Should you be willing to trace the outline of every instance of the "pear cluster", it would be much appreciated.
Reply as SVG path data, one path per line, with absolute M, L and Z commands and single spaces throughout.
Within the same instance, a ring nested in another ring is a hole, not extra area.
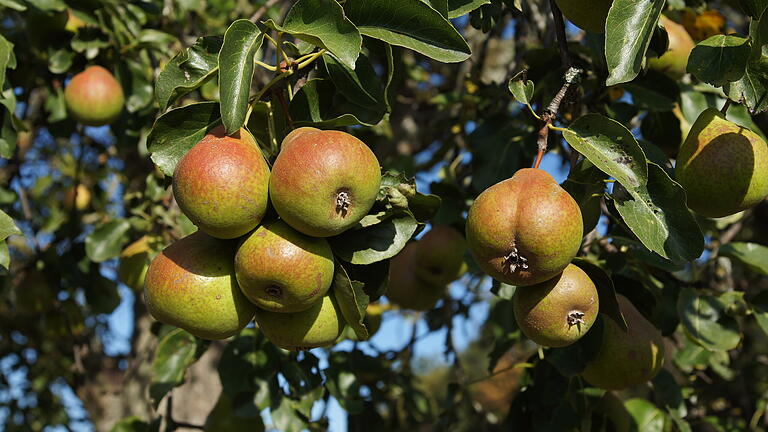
M 435 225 L 418 241 L 409 242 L 400 253 L 390 261 L 389 286 L 386 296 L 391 302 L 404 309 L 420 311 L 426 311 L 432 309 L 435 305 L 445 294 L 447 285 L 458 278 L 465 271 L 464 256 L 466 249 L 466 241 L 459 231 L 447 225 Z
M 159 321 L 182 328 L 201 338 L 222 339 L 234 335 L 254 319 L 262 333 L 275 344 L 285 349 L 298 350 L 327 346 L 335 342 L 347 325 L 330 290 L 334 274 L 334 257 L 326 237 L 340 234 L 353 226 L 369 212 L 377 196 L 381 179 L 378 161 L 372 151 L 360 140 L 343 132 L 301 128 L 286 136 L 271 171 L 253 136 L 244 128 L 228 136 L 222 126 L 213 129 L 181 158 L 173 174 L 173 195 L 180 209 L 200 229 L 166 248 L 153 259 L 146 273 L 144 286 L 146 303 L 151 314 Z M 268 211 L 271 204 L 278 216 Z
M 597 287 L 586 272 L 571 263 L 581 244 L 583 229 L 582 216 L 578 204 L 550 175 L 540 169 L 522 169 L 510 178 L 488 188 L 479 195 L 469 210 L 466 231 L 469 250 L 480 268 L 499 281 L 516 286 L 512 307 L 518 327 L 531 340 L 545 347 L 564 347 L 572 344 L 584 336 L 598 320 L 599 302 Z M 612 320 L 603 317 L 602 338 L 597 356 L 588 363 L 582 376 L 594 386 L 609 389 L 624 388 L 646 382 L 655 376 L 663 363 L 664 353 L 661 335 L 623 296 L 618 302 L 626 318 L 628 334 Z

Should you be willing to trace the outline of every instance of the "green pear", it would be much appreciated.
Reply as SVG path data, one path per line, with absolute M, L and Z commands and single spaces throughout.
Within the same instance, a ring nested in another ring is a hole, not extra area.
M 309 309 L 319 301 L 327 292 L 332 282 L 334 271 L 334 263 L 332 251 L 327 241 L 322 238 L 309 237 L 293 229 L 283 221 L 277 220 L 263 224 L 246 237 L 239 246 L 235 258 L 235 272 L 241 289 L 248 299 L 262 309 L 278 312 L 297 312 Z
M 386 294 L 391 303 L 395 304 L 406 310 L 426 311 L 432 309 L 438 301 L 445 295 L 446 289 L 445 285 L 433 285 L 419 278 L 416 273 L 416 254 L 419 242 L 409 242 L 401 252 L 391 259 L 389 270 L 389 283 Z
M 239 237 L 249 232 L 257 226 L 265 214 L 268 200 L 269 169 L 260 150 L 253 137 L 245 128 L 227 137 L 223 125 L 210 131 L 205 137 L 184 155 L 175 169 L 173 177 L 173 194 L 180 208 L 189 219 L 199 227 L 201 231 L 218 238 L 229 239 Z
M 625 333 L 613 319 L 603 317 L 603 328 L 602 341 L 597 354 L 586 366 L 582 374 L 583 378 L 593 386 L 608 390 L 618 390 L 642 384 L 652 379 L 662 368 L 664 361 L 664 348 L 663 339 L 660 331 L 639 312 L 625 296 L 617 295 L 618 302 L 629 330 Z
M 206 339 L 225 339 L 239 332 L 254 317 L 255 307 L 243 294 L 238 286 L 234 272 L 234 243 L 213 238 L 201 232 L 196 232 L 175 242 L 166 248 L 154 258 L 146 274 L 145 287 L 145 298 L 149 312 L 158 321 L 181 328 L 196 336 Z
M 417 276 L 431 285 L 445 285 L 457 279 L 461 274 L 464 262 L 464 254 L 466 250 L 466 241 L 460 232 L 450 226 L 436 225 L 421 238 L 416 249 L 415 256 L 416 264 L 415 268 Z
M 90 66 L 84 71 L 75 75 L 65 88 L 64 97 L 67 109 L 73 119 L 79 123 L 89 126 L 100 126 L 112 123 L 119 117 L 123 109 L 125 98 L 123 90 L 120 84 L 110 72 L 101 66 Z
M 121 252 L 118 270 L 118 279 L 129 287 L 135 290 L 141 290 L 144 286 L 146 274 L 152 259 L 156 253 L 160 248 L 160 238 L 149 236 L 144 236 L 129 245 Z
M 597 290 L 593 282 L 585 272 L 573 264 L 569 264 L 560 275 L 536 285 L 517 288 L 513 298 L 513 311 L 519 327 L 528 338 L 540 345 L 548 347 L 563 347 L 575 342 L 588 332 L 598 317 L 599 303 Z
M 613 0 L 556 0 L 557 5 L 565 17 L 575 25 L 587 31 L 595 33 L 605 33 L 605 25 L 609 10 L 612 4 Z
M 325 237 L 337 235 L 352 227 L 371 209 L 377 197 L 381 180 L 379 163 L 375 155 L 363 142 L 351 135 L 340 131 L 323 131 L 311 128 L 301 128 L 290 133 L 284 140 L 279 154 L 274 163 L 269 186 L 270 199 L 280 217 L 295 229 L 305 234 L 316 237 Z
M 668 35 L 669 42 L 667 51 L 657 58 L 648 58 L 648 66 L 652 69 L 664 73 L 673 79 L 678 80 L 686 74 L 686 69 L 689 55 L 694 47 L 695 43 L 684 27 L 662 15 L 659 21 L 666 30 Z
M 466 235 L 469 249 L 481 269 L 499 281 L 516 286 L 527 286 L 543 282 L 557 275 L 564 270 L 577 253 L 581 243 L 583 228 L 581 211 L 574 199 L 544 170 L 526 168 L 518 171 L 511 178 L 493 185 L 480 194 L 470 208 L 466 226 Z
M 709 108 L 699 115 L 680 149 L 676 165 L 676 178 L 686 191 L 688 207 L 701 215 L 714 218 L 727 216 L 757 205 L 768 195 L 768 144 L 757 134 L 728 120 L 717 110 Z
M 346 326 L 346 322 L 341 313 L 333 294 L 324 296 L 320 299 L 309 309 L 299 312 L 286 313 L 267 311 L 258 308 L 256 315 L 256 321 L 261 332 L 274 344 L 286 350 L 307 350 L 313 348 L 330 346 L 337 340 Z

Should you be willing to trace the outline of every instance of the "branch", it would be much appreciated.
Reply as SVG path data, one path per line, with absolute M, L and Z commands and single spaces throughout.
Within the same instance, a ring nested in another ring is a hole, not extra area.
M 271 7 L 278 3 L 281 0 L 268 0 L 265 4 L 260 7 L 248 20 L 254 23 L 260 20 L 260 19 L 267 11 Z
M 555 26 L 555 31 L 562 62 L 566 67 L 571 68 L 572 66 L 569 50 L 568 49 L 563 16 L 555 1 L 553 0 L 549 0 Z
M 582 70 L 571 66 L 565 73 L 565 82 L 564 84 L 541 115 L 542 125 L 538 133 L 538 137 L 537 141 L 538 151 L 537 157 L 533 168 L 538 168 L 542 158 L 547 150 L 547 145 L 550 127 L 553 120 L 556 116 L 562 102 L 570 89 L 572 85 L 579 83 Z

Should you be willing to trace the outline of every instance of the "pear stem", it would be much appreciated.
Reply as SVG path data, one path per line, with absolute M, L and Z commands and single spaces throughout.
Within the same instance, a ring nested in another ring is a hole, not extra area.
M 726 98 L 723 106 L 720 111 L 724 116 L 727 114 L 728 109 L 730 106 L 732 102 L 730 99 Z

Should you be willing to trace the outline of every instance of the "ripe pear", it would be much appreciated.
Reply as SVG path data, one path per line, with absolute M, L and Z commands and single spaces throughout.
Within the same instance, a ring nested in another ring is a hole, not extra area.
M 452 227 L 444 225 L 437 225 L 425 234 L 417 244 L 415 255 L 415 270 L 418 277 L 433 286 L 446 285 L 459 277 L 463 267 L 463 259 L 466 248 L 466 242 L 462 234 Z
M 334 263 L 332 251 L 327 241 L 322 238 L 309 237 L 293 229 L 283 221 L 277 220 L 263 224 L 246 237 L 239 246 L 235 258 L 235 272 L 241 289 L 248 299 L 262 309 L 278 312 L 297 312 L 309 309 L 322 297 L 326 294 L 332 282 L 334 271 Z
M 420 279 L 416 273 L 416 254 L 418 247 L 418 242 L 409 242 L 401 252 L 391 259 L 389 271 L 389 284 L 386 295 L 391 302 L 405 309 L 420 311 L 426 311 L 432 309 L 440 298 L 444 296 L 447 288 L 443 285 L 433 285 Z
M 234 272 L 234 245 L 230 242 L 219 240 L 198 231 L 177 241 L 165 249 L 154 258 L 146 274 L 145 289 L 145 298 L 149 312 L 158 321 L 181 328 L 198 337 L 206 339 L 225 339 L 239 332 L 254 317 L 255 307 L 243 294 L 238 286 Z
M 184 214 L 204 232 L 218 238 L 229 239 L 239 237 L 249 232 L 257 226 L 265 214 L 268 201 L 269 169 L 260 150 L 253 137 L 246 129 L 241 129 L 230 136 L 226 135 L 224 127 L 220 126 L 213 129 L 182 158 L 175 169 L 173 177 L 173 190 L 174 196 Z
M 683 26 L 662 15 L 659 21 L 666 30 L 668 35 L 669 42 L 667 51 L 657 58 L 648 58 L 648 68 L 664 73 L 673 79 L 678 80 L 685 75 L 689 55 L 696 44 Z
M 123 90 L 120 84 L 108 70 L 100 66 L 90 66 L 82 72 L 75 75 L 66 87 L 64 94 L 67 109 L 73 119 L 81 124 L 89 126 L 100 126 L 112 123 L 119 117 L 123 109 L 125 99 Z
M 621 295 L 617 295 L 618 302 L 629 331 L 625 333 L 612 319 L 603 317 L 603 327 L 602 342 L 596 357 L 589 362 L 582 373 L 583 378 L 593 386 L 608 390 L 618 390 L 638 385 L 651 380 L 660 370 L 664 362 L 664 346 L 661 332 L 636 309 L 627 298 Z
M 260 330 L 272 343 L 286 350 L 305 350 L 333 345 L 346 326 L 346 322 L 341 314 L 334 296 L 330 294 L 318 299 L 314 305 L 308 309 L 300 312 L 285 313 L 268 311 L 258 309 L 256 313 L 256 321 Z
M 557 5 L 565 17 L 575 25 L 587 31 L 595 33 L 605 33 L 605 25 L 609 10 L 612 4 L 613 0 L 595 0 L 587 2 L 583 0 L 556 0 Z
M 562 347 L 574 343 L 589 331 L 598 316 L 599 304 L 597 289 L 587 274 L 577 266 L 570 263 L 560 275 L 536 285 L 518 288 L 513 298 L 513 307 L 515 318 L 522 332 L 530 339 L 540 345 L 548 347 Z
M 583 228 L 581 211 L 574 199 L 545 171 L 538 169 L 521 169 L 510 178 L 491 186 L 480 194 L 470 208 L 466 228 L 466 235 L 469 249 L 481 269 L 499 281 L 516 286 L 527 286 L 543 282 L 557 275 L 565 269 L 577 252 L 581 243 Z
M 686 193 L 688 207 L 701 215 L 714 218 L 727 216 L 757 205 L 768 195 L 768 144 L 757 134 L 728 120 L 717 110 L 710 108 L 700 114 L 694 123 L 679 152 L 676 167 L 676 176 Z
M 323 131 L 311 128 L 300 128 L 290 133 L 284 140 L 280 151 L 274 163 L 269 188 L 270 199 L 280 217 L 295 229 L 305 234 L 316 237 L 327 237 L 340 234 L 354 225 L 368 213 L 377 197 L 381 180 L 379 163 L 375 155 L 363 142 L 351 135 L 340 131 Z

